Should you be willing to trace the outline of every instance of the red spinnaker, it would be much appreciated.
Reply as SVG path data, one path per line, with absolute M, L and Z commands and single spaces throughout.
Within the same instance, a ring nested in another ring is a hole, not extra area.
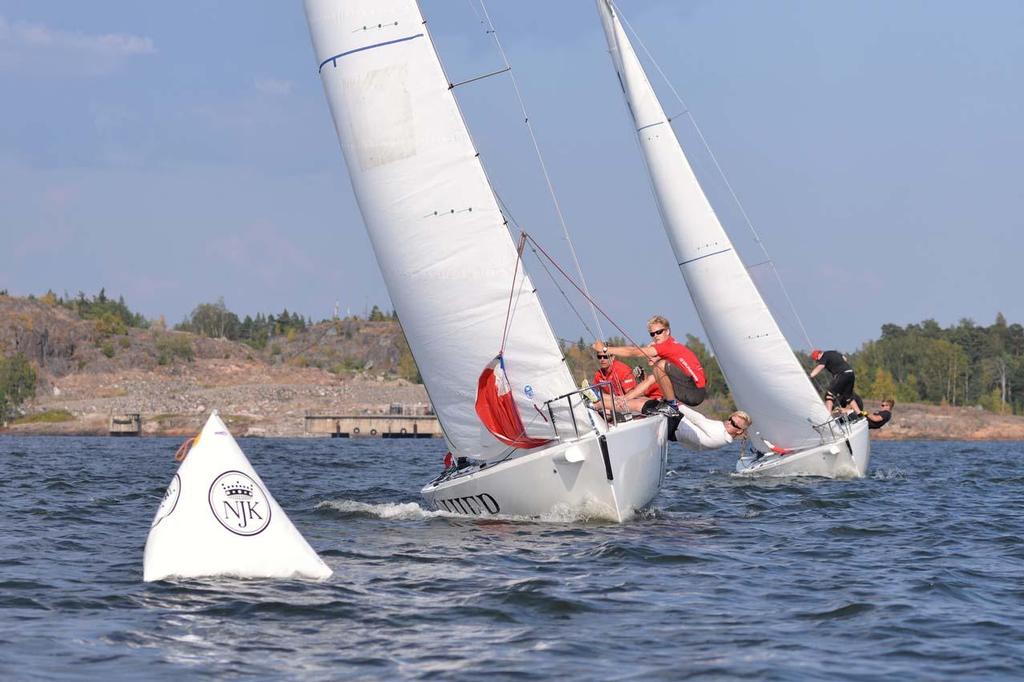
M 511 387 L 504 370 L 503 360 L 500 354 L 487 366 L 479 377 L 475 408 L 479 418 L 488 431 L 503 443 L 513 448 L 526 449 L 534 448 L 548 443 L 549 439 L 538 439 L 527 436 L 512 393 Z

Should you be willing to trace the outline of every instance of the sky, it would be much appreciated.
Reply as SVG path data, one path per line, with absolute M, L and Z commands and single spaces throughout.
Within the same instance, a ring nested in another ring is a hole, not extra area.
M 319 319 L 391 306 L 357 209 L 320 82 L 300 1 L 189 0 L 169 3 L 0 0 L 0 287 L 15 295 L 106 291 L 148 317 L 180 322 L 197 304 L 220 298 L 239 315 L 288 310 Z M 755 278 L 793 345 L 854 350 L 888 323 L 905 324 L 933 318 L 945 327 L 967 317 L 987 326 L 1001 311 L 1010 322 L 1024 322 L 1019 266 L 1024 248 L 1020 186 L 1024 173 L 1024 2 L 991 0 L 976 3 L 912 0 L 889 2 L 619 0 L 619 7 L 693 115 L 767 249 L 792 303 L 792 310 L 767 267 L 754 268 Z M 592 294 L 617 323 L 638 338 L 653 313 L 667 315 L 677 336 L 703 335 L 664 234 L 592 0 L 487 0 L 489 11 L 513 68 Z M 518 222 L 566 264 L 571 262 L 507 74 L 456 90 L 489 175 Z M 503 66 L 478 17 L 478 0 L 421 0 L 421 5 L 450 80 L 463 80 Z M 748 265 L 764 261 L 740 213 L 682 115 L 676 127 L 720 217 Z M 541 293 L 558 335 L 572 339 L 591 336 L 559 294 Z M 651 75 L 669 115 L 684 111 L 665 83 Z M 533 264 L 535 282 L 547 277 Z

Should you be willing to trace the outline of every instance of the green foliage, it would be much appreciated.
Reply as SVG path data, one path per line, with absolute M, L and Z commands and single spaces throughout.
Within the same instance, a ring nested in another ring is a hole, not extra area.
M 11 423 L 18 424 L 47 423 L 57 423 L 76 420 L 76 417 L 66 410 L 62 409 L 56 409 L 27 415 L 15 420 Z
M 709 351 L 700 339 L 687 333 L 685 345 L 691 349 L 698 358 L 704 370 L 707 383 L 707 397 L 731 402 L 732 398 L 729 389 L 717 360 Z
M 353 357 L 346 357 L 331 367 L 330 371 L 335 374 L 342 374 L 362 370 L 365 366 L 365 361 L 359 358 Z
M 417 365 L 406 340 L 403 334 L 398 341 L 399 349 L 399 357 L 397 365 L 397 372 L 400 377 L 413 383 L 422 384 L 423 382 Z
M 95 327 L 98 335 L 102 338 L 119 335 L 123 335 L 127 333 L 127 325 L 122 317 L 110 311 L 106 311 L 99 316 L 95 321 Z
M 112 343 L 108 341 L 104 341 L 100 347 L 102 354 L 108 358 L 113 358 L 115 354 L 115 349 Z
M 191 341 L 187 336 L 171 332 L 162 334 L 156 338 L 155 344 L 157 352 L 157 360 L 159 365 L 168 365 L 179 359 L 189 362 L 194 361 L 194 351 L 192 347 Z
M 377 305 L 374 305 L 369 315 L 368 320 L 371 321 L 385 321 L 390 318 L 382 312 Z
M 212 338 L 219 338 L 238 339 L 241 324 L 236 314 L 228 310 L 222 297 L 215 302 L 199 304 L 192 312 L 186 320 L 175 326 L 175 330 L 188 332 Z
M 0 358 L 0 423 L 5 422 L 13 415 L 24 401 L 34 395 L 36 384 L 36 372 L 32 365 L 23 354 L 19 353 L 7 358 Z
M 880 339 L 866 343 L 850 357 L 857 374 L 858 392 L 871 398 L 893 397 L 898 401 L 920 401 L 937 404 L 978 405 L 995 412 L 1024 412 L 1024 328 L 1019 324 L 1009 324 L 1000 313 L 992 325 L 983 328 L 967 318 L 945 329 L 932 319 L 902 327 L 894 324 L 882 325 Z
M 82 291 L 73 299 L 57 298 L 51 290 L 40 299 L 47 303 L 54 301 L 78 314 L 82 319 L 103 320 L 103 324 L 121 329 L 129 327 L 148 328 L 148 322 L 141 314 L 133 313 L 125 303 L 123 297 L 119 297 L 116 301 L 107 297 L 104 288 L 89 300 Z M 116 331 L 111 334 L 123 334 L 125 331 Z M 116 323 L 111 320 L 116 319 Z

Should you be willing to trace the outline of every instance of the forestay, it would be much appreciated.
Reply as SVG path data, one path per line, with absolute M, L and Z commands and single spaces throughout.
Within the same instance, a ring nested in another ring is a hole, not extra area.
M 821 437 L 811 426 L 827 421 L 829 415 L 759 293 L 704 194 L 693 171 L 625 33 L 614 8 L 608 0 L 597 0 L 610 53 L 629 107 L 654 188 L 661 217 L 694 305 L 738 407 L 752 415 L 755 430 L 764 438 L 781 447 L 799 449 L 821 443 Z
M 518 254 L 414 0 L 306 0 L 306 10 L 321 76 L 356 197 L 392 301 L 449 444 L 454 453 L 481 459 L 495 459 L 508 449 L 486 431 L 475 416 L 474 403 L 478 377 L 500 348 L 511 292 L 512 314 L 503 358 L 528 435 L 542 440 L 555 436 L 542 405 L 545 401 L 573 390 L 574 385 L 529 278 L 516 265 Z M 563 400 L 555 412 L 560 423 L 571 423 Z

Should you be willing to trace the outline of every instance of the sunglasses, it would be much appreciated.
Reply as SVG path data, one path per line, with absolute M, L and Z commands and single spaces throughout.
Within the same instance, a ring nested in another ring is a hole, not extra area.
M 666 332 L 668 328 L 664 328 L 656 330 L 650 331 L 649 330 L 649 334 L 651 338 L 653 338 L 662 333 Z
M 597 355 L 598 359 L 608 359 L 611 357 L 610 354 L 599 354 Z
M 728 421 L 735 428 L 741 431 L 745 431 L 747 428 L 746 426 L 742 426 L 739 424 L 737 424 L 733 417 L 730 417 Z

